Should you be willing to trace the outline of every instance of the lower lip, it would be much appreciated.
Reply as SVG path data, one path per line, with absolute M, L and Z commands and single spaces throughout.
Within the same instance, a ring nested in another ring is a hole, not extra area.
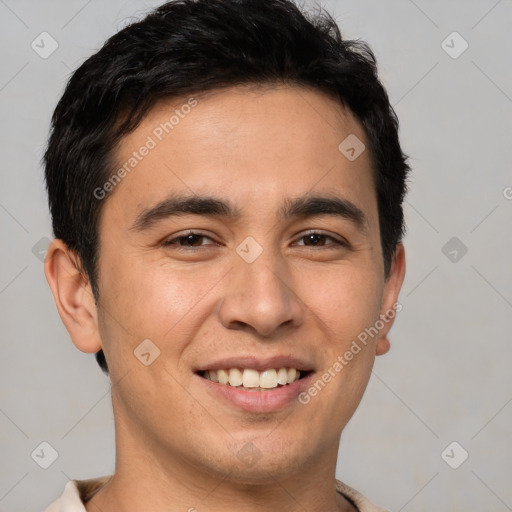
M 299 404 L 298 395 L 303 391 L 309 387 L 313 373 L 311 372 L 303 378 L 286 385 L 282 386 L 266 391 L 249 391 L 228 385 L 220 384 L 204 378 L 196 374 L 196 377 L 206 386 L 209 391 L 224 400 L 229 402 L 244 411 L 251 412 L 270 412 L 278 410 L 293 402 Z

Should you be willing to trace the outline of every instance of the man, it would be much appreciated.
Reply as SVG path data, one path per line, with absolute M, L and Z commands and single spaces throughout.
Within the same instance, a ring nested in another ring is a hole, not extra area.
M 308 19 L 289 0 L 184 0 L 167 3 L 115 35 L 73 74 L 53 116 L 51 134 L 45 158 L 47 185 L 55 239 L 48 251 L 44 269 L 60 315 L 77 349 L 94 354 L 111 380 L 116 439 L 116 465 L 114 475 L 67 483 L 64 493 L 48 510 L 100 512 L 171 511 L 376 511 L 361 493 L 334 479 L 340 435 L 362 398 L 376 355 L 386 353 L 405 270 L 403 204 L 408 166 L 399 144 L 396 118 L 376 73 L 374 56 L 365 44 L 342 40 L 335 22 L 325 13 Z

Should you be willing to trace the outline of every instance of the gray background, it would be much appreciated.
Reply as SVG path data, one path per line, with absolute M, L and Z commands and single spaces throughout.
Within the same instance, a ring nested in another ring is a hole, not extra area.
M 512 1 L 340 0 L 323 4 L 336 16 L 345 37 L 367 39 L 378 57 L 381 76 L 401 121 L 401 140 L 414 170 L 405 207 L 408 226 L 406 241 L 407 274 L 400 298 L 403 308 L 392 331 L 390 354 L 378 359 L 364 401 L 343 434 L 336 476 L 366 494 L 375 503 L 394 511 L 460 510 L 501 512 L 512 509 L 512 377 L 511 373 L 512 243 L 512 175 L 511 171 L 512 79 Z M 40 511 L 60 494 L 68 478 L 89 478 L 111 473 L 114 468 L 114 441 L 109 380 L 101 372 L 92 355 L 81 353 L 72 345 L 54 307 L 39 255 L 51 233 L 40 163 L 52 112 L 71 71 L 132 17 L 162 2 L 78 0 L 66 1 L 0 0 L 0 66 L 1 150 L 0 225 L 1 233 L 0 306 L 2 338 L 0 420 L 1 437 L 0 512 Z M 30 46 L 43 30 L 49 32 L 60 46 L 44 60 Z M 49 469 L 42 469 L 30 455 L 46 440 L 59 454 Z M 454 59 L 463 47 L 463 40 L 450 34 L 456 30 L 470 46 Z M 441 454 L 452 441 L 460 443 L 443 458 Z M 464 449 L 470 457 L 456 469 L 449 466 L 461 463 Z

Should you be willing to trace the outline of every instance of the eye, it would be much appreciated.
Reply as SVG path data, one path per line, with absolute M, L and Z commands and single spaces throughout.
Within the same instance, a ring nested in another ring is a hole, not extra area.
M 206 245 L 213 245 L 200 243 L 206 239 L 213 241 L 211 238 L 204 234 L 191 231 L 183 235 L 170 239 L 165 240 L 162 245 L 166 247 L 171 246 L 177 246 L 178 249 L 185 248 L 189 248 L 194 249 L 201 246 Z
M 306 234 L 299 238 L 299 240 L 304 240 L 305 244 L 296 244 L 308 247 L 315 247 L 334 246 L 330 248 L 333 248 L 343 246 L 347 246 L 348 244 L 329 235 L 323 233 L 315 232 L 311 232 Z M 333 243 L 325 243 L 326 240 L 331 240 Z
M 173 247 L 179 250 L 184 250 L 188 249 L 195 250 L 200 247 L 212 245 L 218 245 L 212 238 L 204 234 L 197 232 L 190 231 L 185 234 L 169 239 L 163 241 L 162 244 L 165 247 Z M 349 245 L 345 242 L 337 239 L 332 236 L 323 233 L 315 232 L 310 232 L 300 237 L 298 240 L 305 242 L 294 244 L 309 248 L 320 248 L 324 247 L 331 248 L 337 248 L 347 246 Z M 202 243 L 209 239 L 212 243 Z

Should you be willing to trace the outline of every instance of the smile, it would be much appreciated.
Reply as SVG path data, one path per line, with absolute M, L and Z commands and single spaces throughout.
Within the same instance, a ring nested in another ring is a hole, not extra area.
M 291 368 L 267 369 L 261 372 L 257 370 L 246 368 L 244 369 L 234 368 L 229 369 L 207 370 L 199 373 L 200 376 L 213 382 L 228 386 L 251 391 L 266 391 L 291 384 L 296 381 L 304 377 L 309 372 L 300 371 L 295 368 Z

